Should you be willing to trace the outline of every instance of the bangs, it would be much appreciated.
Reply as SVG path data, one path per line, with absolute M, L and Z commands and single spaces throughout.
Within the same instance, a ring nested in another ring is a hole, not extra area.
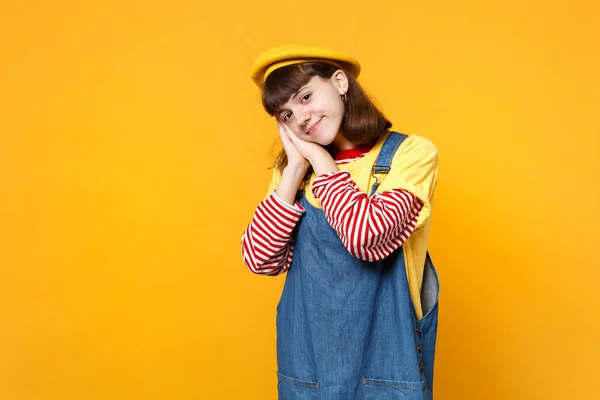
M 296 92 L 310 81 L 314 76 L 318 75 L 322 77 L 330 77 L 338 67 L 325 63 L 301 63 L 299 64 L 294 64 L 279 68 L 274 71 L 268 76 L 263 89 L 262 100 L 263 106 L 269 115 L 274 116 L 278 111 Z M 331 68 L 323 68 L 323 66 L 329 67 Z

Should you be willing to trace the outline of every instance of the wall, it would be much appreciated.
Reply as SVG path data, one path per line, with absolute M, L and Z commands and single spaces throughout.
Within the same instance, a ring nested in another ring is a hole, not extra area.
M 259 94 L 248 75 L 254 57 L 265 49 L 285 42 L 310 41 L 349 52 L 361 60 L 364 70 L 360 80 L 400 131 L 429 137 L 439 147 L 440 169 L 430 250 L 443 281 L 435 389 L 438 399 L 588 399 L 600 397 L 597 385 L 600 331 L 597 248 L 600 196 L 599 173 L 600 7 L 595 1 L 519 2 L 486 3 L 473 1 L 416 3 L 408 1 L 325 3 L 315 1 L 246 3 L 113 1 L 5 2 L 0 5 L 0 241 L 0 399 L 275 399 L 275 307 L 285 278 L 258 277 L 245 270 L 240 257 L 240 236 L 268 185 L 270 149 L 278 135 L 273 121 L 260 109 Z

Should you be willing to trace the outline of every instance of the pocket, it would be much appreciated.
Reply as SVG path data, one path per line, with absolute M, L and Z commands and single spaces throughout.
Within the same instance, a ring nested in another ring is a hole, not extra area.
M 421 303 L 423 316 L 422 320 L 427 319 L 432 314 L 438 303 L 440 287 L 439 277 L 428 252 L 427 251 L 425 264 L 423 272 L 421 291 Z
M 411 382 L 406 382 L 387 380 L 363 378 L 363 394 L 365 400 L 422 400 L 426 399 L 425 392 L 425 381 Z
M 290 377 L 277 372 L 278 380 L 278 400 L 316 400 L 320 399 L 319 388 L 319 384 L 318 382 L 302 380 Z

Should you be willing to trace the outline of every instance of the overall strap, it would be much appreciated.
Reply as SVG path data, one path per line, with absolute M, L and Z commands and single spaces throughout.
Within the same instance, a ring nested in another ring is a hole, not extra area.
M 383 144 L 372 170 L 372 175 L 375 179 L 370 192 L 369 197 L 373 195 L 380 184 L 378 174 L 385 175 L 390 171 L 393 158 L 395 153 L 402 143 L 408 136 L 404 134 L 393 131 L 388 134 L 388 136 Z

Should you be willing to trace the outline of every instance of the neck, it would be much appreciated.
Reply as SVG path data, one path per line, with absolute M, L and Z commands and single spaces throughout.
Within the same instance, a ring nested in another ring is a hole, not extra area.
M 336 150 L 338 151 L 342 150 L 346 150 L 359 147 L 344 137 L 341 131 L 336 135 L 336 136 L 332 143 Z

